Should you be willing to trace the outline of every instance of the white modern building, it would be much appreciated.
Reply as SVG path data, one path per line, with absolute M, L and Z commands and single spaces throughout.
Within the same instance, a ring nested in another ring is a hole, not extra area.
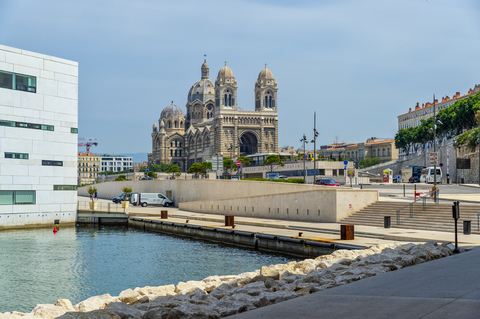
M 100 163 L 101 171 L 102 172 L 108 171 L 119 172 L 124 171 L 129 169 L 133 169 L 133 157 L 129 157 L 120 155 L 111 155 L 105 154 L 103 155 L 99 155 L 101 164 Z
M 74 223 L 76 219 L 77 186 L 78 63 L 54 57 L 0 45 L 0 229 L 46 225 Z

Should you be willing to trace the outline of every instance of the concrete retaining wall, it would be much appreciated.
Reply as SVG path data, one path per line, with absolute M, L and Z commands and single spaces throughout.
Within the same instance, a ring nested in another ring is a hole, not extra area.
M 359 249 L 359 247 L 350 246 L 308 241 L 306 240 L 255 233 L 218 228 L 205 227 L 154 220 L 145 220 L 138 218 L 129 218 L 129 227 L 133 227 L 149 231 L 167 233 L 194 238 L 217 242 L 233 246 L 241 247 L 270 252 L 273 252 L 307 258 L 314 258 L 321 255 L 330 254 L 335 250 L 340 249 Z
M 132 187 L 134 192 L 159 192 L 166 195 L 170 192 L 176 206 L 184 210 L 206 213 L 216 213 L 229 215 L 323 222 L 336 222 L 378 200 L 378 190 L 362 190 L 346 188 L 326 187 L 321 186 L 272 182 L 244 181 L 218 180 L 178 180 L 152 181 L 134 181 L 101 183 L 96 185 L 100 198 L 112 198 L 121 193 L 121 189 L 126 186 Z M 87 186 L 79 189 L 79 195 L 87 195 Z

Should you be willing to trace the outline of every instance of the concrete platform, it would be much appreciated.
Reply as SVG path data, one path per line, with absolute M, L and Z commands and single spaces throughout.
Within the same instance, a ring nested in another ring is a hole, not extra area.
M 235 230 L 260 233 L 279 236 L 298 238 L 301 231 L 303 239 L 314 240 L 326 242 L 364 247 L 379 244 L 384 244 L 398 242 L 408 242 L 421 243 L 429 241 L 446 242 L 454 242 L 454 233 L 394 228 L 387 229 L 380 227 L 361 226 L 355 225 L 355 240 L 340 240 L 340 224 L 334 223 L 318 223 L 247 217 L 239 217 L 235 216 Z M 200 226 L 221 227 L 229 229 L 232 227 L 224 227 L 225 215 L 200 213 L 183 211 L 176 208 L 167 208 L 155 206 L 141 207 L 130 207 L 125 211 L 132 217 L 159 219 L 161 210 L 167 210 L 169 217 L 167 221 L 177 223 L 187 223 Z M 480 235 L 465 235 L 458 233 L 459 246 L 463 249 L 468 249 L 480 245 Z M 88 198 L 79 196 L 79 201 L 88 201 Z M 99 201 L 109 202 L 109 201 L 100 199 Z M 477 227 L 473 222 L 472 227 Z
M 332 319 L 357 318 L 409 318 L 426 318 L 431 319 L 450 318 L 480 318 L 480 273 L 479 269 L 480 253 L 480 248 L 475 248 L 470 251 L 418 265 L 391 272 L 381 274 L 355 282 L 294 299 L 270 306 L 228 317 L 233 319 L 262 318 L 328 318 Z

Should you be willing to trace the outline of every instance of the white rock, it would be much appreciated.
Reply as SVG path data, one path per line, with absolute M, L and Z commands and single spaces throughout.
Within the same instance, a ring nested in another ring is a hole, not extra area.
M 60 306 L 56 306 L 51 304 L 38 304 L 31 312 L 35 315 L 34 316 L 43 318 L 47 319 L 51 319 L 56 318 L 66 313 L 67 311 L 66 309 Z
M 264 282 L 262 281 L 256 281 L 258 282 L 253 282 L 248 284 L 237 290 L 236 289 L 236 293 L 242 293 L 247 294 L 251 296 L 256 296 L 260 294 L 262 292 L 267 290 L 267 289 Z
M 118 297 L 119 301 L 130 305 L 135 303 L 143 297 L 145 296 L 141 294 L 137 291 L 135 291 L 131 289 L 127 289 L 127 290 L 122 291 Z
M 140 304 L 135 304 L 134 307 L 140 310 L 144 311 L 148 311 L 157 308 L 171 308 L 178 307 L 182 305 L 190 302 L 190 298 L 185 295 L 172 295 L 170 296 L 161 296 L 157 297 L 148 303 Z
M 210 306 L 209 307 L 211 310 L 217 313 L 222 317 L 230 316 L 239 313 L 254 309 L 256 308 L 250 303 L 245 304 L 245 303 L 237 301 L 225 300 L 221 300 Z
M 215 319 L 220 318 L 219 313 L 207 306 L 192 304 L 185 304 L 181 306 L 173 309 L 158 309 L 152 310 L 146 313 L 143 317 L 143 319 L 162 319 L 166 318 L 171 319 L 177 318 L 186 319 L 196 319 L 200 318 L 211 319 Z
M 175 288 L 175 293 L 180 294 L 185 294 L 198 288 L 204 290 L 206 286 L 205 282 L 201 281 L 189 281 L 187 282 L 179 282 Z
M 234 291 L 239 289 L 240 288 L 232 287 L 231 285 L 224 283 L 216 288 L 210 292 L 210 295 L 220 300 L 221 299 L 232 294 Z
M 103 309 L 110 303 L 119 301 L 118 298 L 114 298 L 109 294 L 103 294 L 105 295 L 91 297 L 75 305 L 74 308 L 81 312 L 86 312 L 99 309 Z
M 141 295 L 149 297 L 151 299 L 154 297 L 159 296 L 174 295 L 175 293 L 175 285 L 166 285 L 164 286 L 160 286 L 156 287 L 148 286 L 141 288 L 135 288 L 134 291 L 140 293 Z
M 211 276 L 202 280 L 205 284 L 205 290 L 206 292 L 210 292 L 214 289 L 222 284 L 223 282 L 220 278 L 219 276 Z
M 55 305 L 61 307 L 62 307 L 68 311 L 75 311 L 75 309 L 72 304 L 70 300 L 66 299 L 58 299 Z

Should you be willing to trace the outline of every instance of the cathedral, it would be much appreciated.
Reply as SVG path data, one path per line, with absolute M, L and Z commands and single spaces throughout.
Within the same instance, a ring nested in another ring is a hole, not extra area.
M 184 173 L 193 163 L 200 163 L 217 155 L 234 158 L 257 153 L 278 152 L 277 83 L 274 78 L 272 72 L 265 67 L 259 74 L 255 86 L 255 111 L 246 111 L 240 108 L 237 103 L 237 82 L 232 71 L 226 64 L 220 69 L 214 84 L 209 78 L 209 67 L 205 60 L 201 68 L 201 79 L 190 88 L 187 99 L 185 115 L 180 107 L 172 104 L 163 109 L 157 124 L 153 123 L 152 142 L 152 152 L 148 154 L 148 164 L 158 164 L 162 163 L 177 164 Z

